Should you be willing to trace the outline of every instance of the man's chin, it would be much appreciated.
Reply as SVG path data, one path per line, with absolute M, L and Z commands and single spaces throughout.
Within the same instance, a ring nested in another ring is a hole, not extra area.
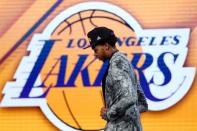
M 105 62 L 105 59 L 97 59 L 100 61 Z
M 104 60 L 99 58 L 99 61 L 104 61 Z
M 97 59 L 103 62 L 104 62 L 109 59 L 106 58 L 99 58 Z

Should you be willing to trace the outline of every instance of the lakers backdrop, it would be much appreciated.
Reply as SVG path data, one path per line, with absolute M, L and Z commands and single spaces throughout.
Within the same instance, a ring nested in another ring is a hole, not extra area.
M 73 1 L 53 0 L 30 0 L 10 1 L 2 0 L 0 3 L 0 108 L 0 131 L 17 130 L 64 130 L 68 131 L 87 130 L 103 130 L 106 123 L 100 116 L 100 110 L 104 103 L 101 91 L 101 84 L 102 78 L 106 69 L 106 65 L 96 59 L 91 49 L 83 50 L 83 48 L 89 45 L 88 40 L 86 36 L 87 32 L 96 27 L 105 26 L 112 29 L 118 37 L 117 47 L 120 51 L 125 53 L 133 66 L 139 78 L 147 100 L 149 105 L 149 111 L 141 114 L 142 123 L 144 131 L 193 131 L 197 130 L 197 81 L 196 77 L 197 57 L 197 2 L 194 0 L 162 0 L 120 1 L 116 0 L 98 1 L 87 1 L 77 0 Z

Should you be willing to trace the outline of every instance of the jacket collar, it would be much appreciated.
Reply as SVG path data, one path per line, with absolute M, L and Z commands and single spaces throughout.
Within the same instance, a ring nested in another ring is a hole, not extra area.
M 110 59 L 109 63 L 111 63 L 114 58 L 119 54 L 119 53 L 118 49 L 117 51 L 113 53 L 111 58 Z

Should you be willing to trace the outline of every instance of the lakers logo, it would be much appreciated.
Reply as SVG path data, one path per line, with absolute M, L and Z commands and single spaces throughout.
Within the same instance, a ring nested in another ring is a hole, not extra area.
M 105 123 L 99 116 L 100 109 L 103 105 L 101 93 L 101 82 L 107 65 L 100 62 L 95 58 L 91 49 L 83 50 L 83 48 L 89 45 L 89 41 L 86 36 L 87 32 L 95 27 L 104 26 L 113 29 L 118 37 L 117 45 L 120 51 L 125 52 L 136 71 L 140 80 L 151 110 L 161 110 L 166 109 L 178 102 L 187 92 L 191 85 L 195 75 L 195 68 L 189 67 L 182 67 L 187 55 L 187 44 L 189 37 L 189 29 L 161 29 L 143 30 L 134 18 L 128 13 L 122 9 L 109 3 L 97 2 L 86 2 L 69 8 L 57 15 L 47 26 L 42 33 L 34 35 L 29 45 L 28 49 L 30 52 L 29 56 L 25 56 L 22 60 L 15 75 L 16 81 L 7 83 L 4 89 L 5 96 L 0 106 L 39 106 L 48 119 L 55 125 L 62 130 L 73 130 L 77 129 L 86 130 L 100 130 L 104 127 Z M 182 71 L 178 78 L 175 76 Z

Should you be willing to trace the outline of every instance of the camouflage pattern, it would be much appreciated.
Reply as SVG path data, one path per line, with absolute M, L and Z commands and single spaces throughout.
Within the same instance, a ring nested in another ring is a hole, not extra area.
M 148 107 L 144 94 L 136 78 L 136 75 L 130 63 L 127 58 L 123 53 L 117 52 L 116 53 L 115 52 L 110 60 L 109 67 L 105 80 L 105 86 L 104 91 L 106 108 L 108 109 L 106 113 L 104 114 L 104 118 L 107 122 L 105 129 L 105 131 L 142 131 L 142 127 L 140 117 L 140 112 L 147 111 Z M 141 101 L 141 104 L 138 104 L 138 101 Z M 141 97 L 143 98 L 138 98 L 138 94 Z

